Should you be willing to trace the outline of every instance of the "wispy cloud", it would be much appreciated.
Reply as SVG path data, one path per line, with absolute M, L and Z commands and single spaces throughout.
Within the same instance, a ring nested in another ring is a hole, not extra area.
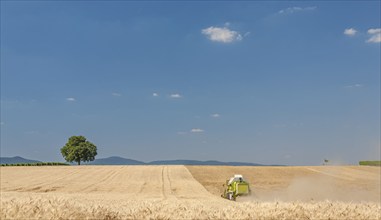
M 114 93 L 116 92 L 112 93 L 112 95 L 118 97 L 123 96 L 119 93 Z
M 210 26 L 212 27 L 207 27 L 209 28 L 202 29 L 201 33 L 208 37 L 209 40 L 217 42 L 226 43 L 231 43 L 236 41 L 240 41 L 244 38 L 242 36 L 239 32 L 232 30 L 231 30 L 227 27 L 218 27 Z M 230 23 L 226 23 L 228 27 L 230 24 Z
M 215 118 L 219 118 L 221 115 L 217 113 L 213 113 L 215 114 L 211 114 L 211 117 Z
M 25 131 L 24 134 L 29 135 L 34 135 L 39 134 L 39 131 Z
M 178 135 L 183 135 L 187 134 L 187 132 L 181 131 L 177 132 Z
M 181 95 L 177 93 L 173 94 L 172 95 L 171 93 L 170 98 L 179 99 L 177 98 L 182 98 L 182 95 Z
M 278 14 L 284 14 L 282 15 L 297 13 L 297 12 L 310 11 L 316 10 L 318 8 L 315 6 L 312 6 L 308 7 L 291 7 L 283 9 L 279 11 L 278 10 Z
M 76 101 L 76 99 L 72 97 L 68 97 L 70 98 L 66 98 L 66 100 L 72 102 Z
M 152 94 L 153 97 L 158 97 L 159 95 L 159 94 L 155 92 L 155 93 Z
M 357 32 L 358 31 L 353 28 L 349 28 L 344 30 L 344 34 L 350 36 L 354 36 Z
M 205 131 L 203 129 L 197 128 L 193 128 L 193 130 L 192 128 L 190 132 L 195 133 L 202 133 Z
M 344 87 L 346 88 L 360 88 L 364 86 L 363 84 L 352 84 L 354 85 L 348 85 Z
M 378 29 L 370 29 L 366 32 L 370 35 L 371 35 L 369 39 L 365 42 L 372 43 L 380 43 L 381 41 L 381 28 L 376 28 Z

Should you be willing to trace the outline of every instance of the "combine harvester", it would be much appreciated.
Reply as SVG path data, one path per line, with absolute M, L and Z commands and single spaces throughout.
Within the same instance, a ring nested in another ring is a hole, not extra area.
M 235 177 L 230 178 L 230 180 L 226 180 L 226 186 L 225 185 L 225 184 L 222 186 L 226 187 L 221 197 L 231 200 L 236 201 L 236 198 L 239 196 L 246 196 L 251 194 L 251 192 L 249 184 L 243 177 L 242 175 L 237 174 L 233 176 Z

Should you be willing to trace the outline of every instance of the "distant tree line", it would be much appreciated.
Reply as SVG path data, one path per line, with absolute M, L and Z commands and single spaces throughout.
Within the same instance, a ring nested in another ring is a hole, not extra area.
M 39 162 L 37 163 L 23 163 L 7 164 L 1 164 L 1 166 L 65 166 L 70 164 L 58 162 Z
M 374 166 L 381 166 L 381 161 L 359 161 L 359 165 L 363 165 Z

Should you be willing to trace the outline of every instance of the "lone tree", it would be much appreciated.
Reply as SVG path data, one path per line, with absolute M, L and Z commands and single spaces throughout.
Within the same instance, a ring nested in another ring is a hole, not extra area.
M 77 162 L 79 166 L 81 161 L 85 162 L 92 161 L 94 160 L 96 155 L 97 155 L 97 147 L 92 143 L 86 140 L 87 139 L 83 136 L 71 136 L 66 144 L 66 145 L 61 148 L 61 153 L 67 162 L 72 162 L 74 161 Z

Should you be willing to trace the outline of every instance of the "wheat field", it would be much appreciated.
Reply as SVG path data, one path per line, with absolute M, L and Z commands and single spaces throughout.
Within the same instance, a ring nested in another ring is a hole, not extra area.
M 380 188 L 380 167 L 266 167 L 158 166 L 66 166 L 64 167 L 1 167 L 1 196 L 0 219 L 7 219 L 381 219 Z M 241 173 L 248 178 L 251 183 L 254 194 L 250 197 L 239 198 L 238 202 L 233 202 L 223 199 L 219 196 L 224 180 L 234 173 Z M 321 192 L 327 191 L 331 197 Z M 352 198 L 343 196 L 352 194 Z M 337 191 L 338 195 L 331 195 Z

